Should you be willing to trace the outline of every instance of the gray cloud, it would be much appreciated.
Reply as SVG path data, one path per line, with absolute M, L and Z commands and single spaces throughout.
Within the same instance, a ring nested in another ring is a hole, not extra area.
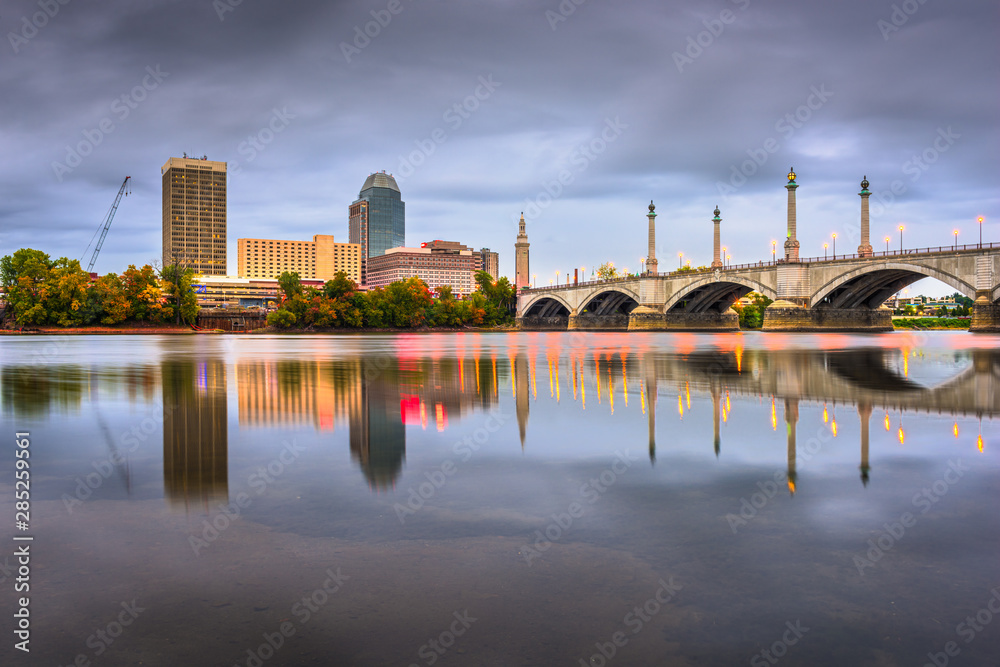
M 656 199 L 664 265 L 681 250 L 697 264 L 711 259 L 711 208 L 723 207 L 723 234 L 736 263 L 765 258 L 784 227 L 784 174 L 792 164 L 799 173 L 800 236 L 804 255 L 816 255 L 834 230 L 841 240 L 859 215 L 858 182 L 865 173 L 877 193 L 899 179 L 907 191 L 873 221 L 873 237 L 892 236 L 900 221 L 907 225 L 906 245 L 947 245 L 956 226 L 964 239 L 976 239 L 975 217 L 986 215 L 988 238 L 1000 211 L 994 176 L 998 173 L 996 13 L 978 1 L 908 3 L 916 11 L 892 32 L 893 2 L 798 3 L 757 0 L 664 3 L 587 0 L 553 27 L 545 11 L 559 12 L 560 2 L 399 2 L 400 11 L 385 22 L 389 1 L 328 3 L 245 0 L 219 16 L 216 3 L 161 0 L 91 4 L 70 1 L 27 41 L 12 39 L 40 9 L 38 3 L 18 0 L 1 9 L 0 113 L 0 254 L 28 245 L 56 255 L 81 256 L 125 175 L 133 176 L 133 194 L 121 207 L 97 267 L 102 273 L 149 261 L 160 252 L 160 166 L 170 157 L 186 152 L 239 164 L 229 190 L 230 271 L 235 273 L 235 239 L 246 235 L 301 239 L 328 232 L 347 240 L 347 208 L 370 171 L 404 172 L 404 160 L 440 127 L 447 136 L 401 184 L 408 214 L 408 244 L 443 237 L 500 250 L 502 270 L 511 274 L 515 219 L 566 168 L 574 178 L 530 224 L 533 270 L 542 276 L 608 260 L 630 267 L 644 251 L 645 204 Z M 722 193 L 719 186 L 771 139 L 779 146 L 735 192 Z M 53 167 L 109 120 L 114 127 L 70 173 L 57 174 Z M 616 118 L 628 128 L 584 164 L 578 152 Z M 481 76 L 501 84 L 455 125 L 454 107 L 475 94 Z M 278 109 L 295 117 L 259 151 L 250 143 Z M 911 164 L 946 129 L 959 137 L 924 170 Z M 137 101 L 129 97 L 156 66 L 170 74 Z M 803 121 L 786 122 L 821 88 L 830 93 Z M 379 16 L 385 23 L 362 49 L 352 40 Z

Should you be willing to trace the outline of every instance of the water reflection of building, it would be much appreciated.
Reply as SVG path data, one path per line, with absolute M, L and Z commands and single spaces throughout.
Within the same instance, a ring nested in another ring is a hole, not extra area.
M 222 360 L 168 361 L 163 363 L 161 371 L 163 407 L 163 457 L 165 498 L 173 505 L 186 507 L 195 504 L 206 508 L 228 500 L 228 453 L 226 367 Z
M 397 354 L 328 360 L 239 361 L 236 366 L 239 424 L 252 427 L 281 426 L 301 426 L 326 431 L 345 424 L 349 426 L 352 457 L 358 462 L 370 486 L 380 489 L 391 486 L 400 473 L 405 457 L 405 427 L 433 428 L 440 431 L 474 411 L 488 409 L 499 401 L 499 381 L 496 357 L 427 357 L 423 350 L 419 356 L 404 350 Z
M 352 456 L 359 464 L 371 488 L 378 489 L 391 487 L 402 470 L 406 449 L 406 432 L 403 420 L 403 406 L 400 397 L 397 370 L 392 363 L 382 368 L 367 360 L 362 365 L 363 371 L 356 380 L 360 398 L 357 408 L 350 413 L 350 447 Z
M 320 431 L 333 430 L 338 421 L 343 422 L 351 411 L 357 410 L 360 397 L 360 360 L 355 359 L 338 365 L 335 369 L 315 361 L 288 360 L 275 362 L 241 361 L 236 364 L 236 375 L 238 399 L 238 416 L 240 425 L 253 427 L 270 426 L 312 426 Z

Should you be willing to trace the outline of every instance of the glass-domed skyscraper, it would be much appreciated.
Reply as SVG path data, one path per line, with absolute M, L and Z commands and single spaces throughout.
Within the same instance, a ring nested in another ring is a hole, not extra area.
M 349 214 L 349 243 L 362 244 L 362 283 L 367 283 L 367 258 L 384 255 L 387 249 L 405 246 L 405 204 L 402 200 L 400 191 L 393 176 L 383 171 L 372 174 L 365 180 L 357 200 L 350 205 Z

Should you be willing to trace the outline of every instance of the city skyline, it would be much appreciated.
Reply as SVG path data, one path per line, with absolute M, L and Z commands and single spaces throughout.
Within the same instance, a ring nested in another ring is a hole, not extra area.
M 173 3 L 119 9 L 61 6 L 43 27 L 28 29 L 38 4 L 15 1 L 1 17 L 9 42 L 0 51 L 7 84 L 0 130 L 8 154 L 20 156 L 3 170 L 0 210 L 0 255 L 33 246 L 55 256 L 81 257 L 124 176 L 132 175 L 133 191 L 118 212 L 95 269 L 102 274 L 159 259 L 160 164 L 183 152 L 229 163 L 227 253 L 234 261 L 236 238 L 310 238 L 316 233 L 347 237 L 346 208 L 357 196 L 358 178 L 384 169 L 407 192 L 409 239 L 447 238 L 500 250 L 500 273 L 513 279 L 518 216 L 524 210 L 538 282 L 607 261 L 636 272 L 645 253 L 646 203 L 657 205 L 658 253 L 665 270 L 680 251 L 697 266 L 712 263 L 713 208 L 721 208 L 721 237 L 735 263 L 770 259 L 771 241 L 783 242 L 784 173 L 793 165 L 798 173 L 801 256 L 819 256 L 834 232 L 845 249 L 857 247 L 858 181 L 871 180 L 871 239 L 876 251 L 904 225 L 906 247 L 938 246 L 979 240 L 978 216 L 985 217 L 984 240 L 998 240 L 996 103 L 997 55 L 990 47 L 998 19 L 979 3 L 915 4 L 909 14 L 893 5 L 775 6 L 741 0 L 711 5 L 646 3 L 518 6 L 489 5 L 481 10 L 401 4 L 394 15 L 378 2 L 332 6 L 303 2 L 291 7 Z M 919 283 L 910 292 L 948 293 L 940 283 Z M 70 58 L 86 67 L 83 76 L 64 67 Z

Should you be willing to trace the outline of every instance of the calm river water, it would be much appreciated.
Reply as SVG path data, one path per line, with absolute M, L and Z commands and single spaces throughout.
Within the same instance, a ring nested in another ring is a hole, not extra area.
M 4 426 L 0 486 L 3 664 L 62 665 L 592 665 L 995 665 L 1000 663 L 1000 424 L 1000 338 L 960 333 L 865 335 L 529 333 L 336 336 L 0 337 L 0 407 Z M 14 650 L 15 576 L 14 535 L 30 535 L 31 654 Z M 15 432 L 30 432 L 30 530 L 15 531 Z

